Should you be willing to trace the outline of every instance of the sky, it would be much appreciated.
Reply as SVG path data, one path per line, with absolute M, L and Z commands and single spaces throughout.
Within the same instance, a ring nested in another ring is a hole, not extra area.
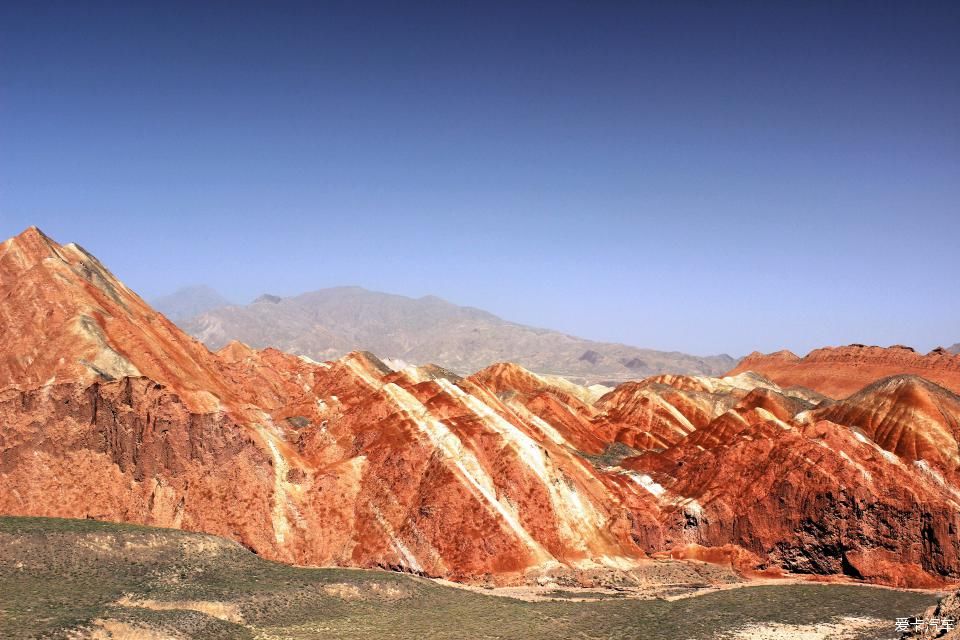
M 346 284 L 417 297 L 432 294 L 521 322 L 590 338 L 700 354 L 809 349 L 846 343 L 905 344 L 924 350 L 960 339 L 960 2 L 564 2 L 0 2 L 0 238 L 35 224 L 59 242 L 79 242 L 147 300 L 189 284 L 206 283 L 237 302 Z

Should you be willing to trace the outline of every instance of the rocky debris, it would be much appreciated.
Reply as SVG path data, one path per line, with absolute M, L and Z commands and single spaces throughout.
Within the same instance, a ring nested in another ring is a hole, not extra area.
M 902 635 L 902 639 L 924 639 L 955 640 L 960 639 L 960 592 L 956 592 L 941 599 L 938 604 L 925 610 L 922 614 L 913 615 L 906 622 L 911 629 Z M 953 621 L 948 624 L 946 620 Z

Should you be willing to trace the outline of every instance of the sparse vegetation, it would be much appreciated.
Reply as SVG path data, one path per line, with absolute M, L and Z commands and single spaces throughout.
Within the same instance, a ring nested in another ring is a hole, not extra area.
M 615 442 L 606 446 L 603 452 L 597 455 L 587 453 L 581 451 L 577 453 L 585 458 L 597 468 L 605 468 L 619 465 L 624 459 L 638 455 L 642 452 L 619 442 Z
M 595 602 L 562 601 L 526 602 L 441 586 L 424 578 L 379 571 L 298 568 L 263 560 L 233 542 L 201 534 L 92 521 L 33 518 L 0 518 L 0 638 L 68 638 L 71 633 L 114 625 L 147 635 L 150 629 L 163 634 L 155 636 L 213 639 L 406 638 L 475 639 L 516 638 L 706 639 L 749 623 L 815 624 L 840 616 L 864 616 L 887 620 L 921 611 L 936 600 L 930 595 L 848 586 L 792 585 L 735 589 L 671 602 L 610 598 Z M 889 637 L 889 630 L 883 635 L 860 634 L 862 638 Z

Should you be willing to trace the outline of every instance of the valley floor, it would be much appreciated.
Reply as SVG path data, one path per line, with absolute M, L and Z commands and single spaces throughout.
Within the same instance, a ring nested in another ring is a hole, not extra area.
M 848 585 L 780 584 L 716 590 L 697 597 L 642 600 L 603 590 L 591 593 L 544 586 L 534 601 L 488 595 L 481 589 L 463 589 L 404 574 L 346 569 L 307 569 L 265 561 L 235 543 L 208 535 L 93 521 L 0 517 L 0 634 L 1 638 L 138 639 L 151 640 L 192 638 L 261 640 L 323 638 L 366 639 L 495 639 L 538 638 L 690 640 L 896 638 L 894 618 L 917 615 L 936 601 L 936 595 Z

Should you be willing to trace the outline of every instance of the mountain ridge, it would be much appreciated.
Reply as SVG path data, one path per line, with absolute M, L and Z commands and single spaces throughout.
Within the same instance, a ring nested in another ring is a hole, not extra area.
M 515 362 L 537 373 L 564 376 L 584 384 L 617 382 L 665 372 L 715 375 L 734 366 L 737 360 L 725 354 L 700 357 L 673 351 L 661 351 L 581 338 L 557 331 L 509 321 L 479 308 L 457 305 L 431 294 L 418 298 L 369 290 L 355 285 L 323 289 L 289 297 L 264 295 L 247 305 L 233 305 L 211 310 L 180 323 L 186 331 L 215 350 L 235 339 L 256 348 L 274 347 L 320 361 L 340 357 L 354 350 L 372 351 L 382 357 L 422 364 L 433 363 L 465 375 L 501 361 Z
M 818 348 L 802 357 L 785 350 L 767 354 L 752 352 L 725 375 L 734 375 L 747 371 L 759 373 L 786 387 L 795 385 L 809 388 L 834 398 L 843 398 L 878 380 L 892 375 L 907 374 L 921 376 L 954 392 L 960 392 L 960 356 L 942 348 L 936 348 L 926 354 L 920 354 L 910 347 L 899 345 L 884 347 L 853 344 L 845 346 Z

